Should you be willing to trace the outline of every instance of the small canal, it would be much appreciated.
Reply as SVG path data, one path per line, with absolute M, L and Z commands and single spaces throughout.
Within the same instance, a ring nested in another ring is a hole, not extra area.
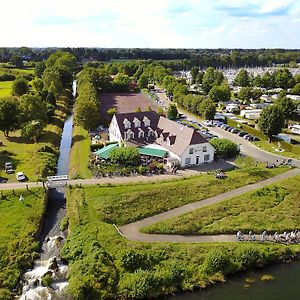
M 63 263 L 60 256 L 60 252 L 66 237 L 65 233 L 60 230 L 60 222 L 66 214 L 66 208 L 65 187 L 61 186 L 56 188 L 50 189 L 48 193 L 48 202 L 39 239 L 42 245 L 41 250 L 40 257 L 34 262 L 34 266 L 32 270 L 28 270 L 23 276 L 22 281 L 23 290 L 22 294 L 19 298 L 20 300 L 63 299 L 71 299 L 71 297 L 65 295 L 64 290 L 68 283 L 66 278 L 68 266 Z M 73 116 L 69 116 L 65 121 L 60 145 L 60 152 L 57 167 L 57 171 L 56 175 L 64 175 L 68 174 L 69 164 L 69 156 L 72 140 Z M 42 286 L 42 281 L 46 274 L 51 277 L 52 281 L 49 287 Z M 75 99 L 76 91 L 76 83 L 74 80 L 73 85 L 73 96 Z

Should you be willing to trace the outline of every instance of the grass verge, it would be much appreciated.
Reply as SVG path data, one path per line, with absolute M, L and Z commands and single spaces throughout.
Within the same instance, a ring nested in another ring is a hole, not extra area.
M 30 267 L 39 249 L 39 244 L 34 237 L 39 227 L 42 214 L 43 214 L 45 202 L 45 190 L 41 189 L 30 189 L 28 192 L 27 190 L 9 191 L 1 192 L 0 199 L 0 300 L 12 299 L 12 293 L 18 282 L 22 272 Z M 19 200 L 21 194 L 24 198 L 23 202 Z
M 21 137 L 20 130 L 10 133 L 9 137 L 5 137 L 1 131 L 0 136 L 0 140 L 5 144 L 1 148 L 0 165 L 2 170 L 0 170 L 0 176 L 10 182 L 17 182 L 15 174 L 7 174 L 4 169 L 5 162 L 12 162 L 15 172 L 21 171 L 25 173 L 28 181 L 35 181 L 44 176 L 53 174 L 56 169 L 57 152 L 60 142 L 61 134 L 63 126 L 67 113 L 67 106 L 68 98 L 62 97 L 57 102 L 57 108 L 51 123 L 45 127 L 43 136 L 39 139 L 38 143 L 29 143 Z
M 0 97 L 4 97 L 11 96 L 12 94 L 12 85 L 13 81 L 3 81 L 5 82 L 0 82 Z
M 85 178 L 91 178 L 92 172 L 88 167 L 90 152 L 90 138 L 88 132 L 79 126 L 74 126 L 73 132 L 72 143 L 71 151 L 70 156 L 69 177 L 72 179 Z
M 212 173 L 186 178 L 183 180 L 176 180 L 157 183 L 134 184 L 113 186 L 113 185 L 99 187 L 91 186 L 86 188 L 85 192 L 95 210 L 102 219 L 107 222 L 122 225 L 148 217 L 183 205 L 211 197 L 224 192 L 277 175 L 287 170 L 287 168 L 266 169 L 262 163 L 257 166 L 246 166 L 240 169 L 233 170 L 228 172 L 228 176 L 225 180 L 216 179 Z
M 229 199 L 217 204 L 196 210 L 190 213 L 158 223 L 143 229 L 144 232 L 152 233 L 175 234 L 181 234 L 185 235 L 196 234 L 207 234 L 212 235 L 216 234 L 233 233 L 240 229 L 244 232 L 249 232 L 250 230 L 255 233 L 260 233 L 265 230 L 269 232 L 277 232 L 291 231 L 296 229 L 300 230 L 300 209 L 299 205 L 300 193 L 299 184 L 300 176 L 288 179 L 258 190 L 244 194 L 240 196 Z

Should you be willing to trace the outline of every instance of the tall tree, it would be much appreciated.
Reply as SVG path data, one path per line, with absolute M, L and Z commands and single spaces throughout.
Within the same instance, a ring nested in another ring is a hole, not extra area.
M 0 129 L 5 134 L 3 135 L 8 136 L 10 131 L 13 131 L 17 129 L 19 125 L 19 108 L 18 101 L 13 97 L 9 97 L 7 98 L 0 98 Z
M 215 102 L 220 102 L 218 101 L 224 102 L 229 101 L 231 97 L 231 94 L 230 89 L 228 85 L 223 83 L 222 85 L 217 85 L 213 86 L 209 93 L 209 98 Z
M 251 83 L 250 81 L 250 77 L 247 71 L 248 70 L 243 69 L 242 68 L 236 76 L 234 80 L 234 84 L 237 86 L 245 87 L 249 87 Z
M 170 120 L 174 120 L 178 118 L 178 111 L 176 105 L 172 104 L 170 104 L 168 108 L 168 112 L 167 115 Z
M 82 101 L 79 97 L 76 101 L 75 105 L 74 114 L 74 120 L 76 124 L 81 126 L 85 129 L 87 130 L 94 129 L 99 125 L 99 108 L 96 102 L 91 100 Z
M 277 104 L 281 109 L 283 113 L 283 115 L 286 121 L 288 121 L 294 113 L 297 107 L 297 106 L 292 99 L 285 96 L 280 98 L 279 98 L 277 102 L 276 102 Z
M 214 103 L 211 99 L 210 100 L 209 98 L 202 101 L 198 108 L 198 113 L 202 115 L 202 117 L 206 119 L 207 120 L 213 120 L 216 112 L 216 107 Z
M 285 122 L 285 120 L 282 109 L 277 105 L 273 105 L 265 108 L 262 112 L 259 119 L 258 125 L 261 131 L 269 138 L 269 142 L 271 142 L 273 134 L 274 135 L 276 135 L 281 132 Z
M 23 68 L 24 66 L 22 58 L 16 54 L 13 54 L 11 58 L 11 63 L 15 65 L 18 68 Z
M 42 101 L 41 97 L 37 95 L 27 94 L 23 95 L 20 99 L 20 109 L 22 120 L 22 122 L 26 122 L 34 120 L 40 120 L 44 122 L 46 122 L 48 118 L 47 115 L 47 107 L 46 102 Z

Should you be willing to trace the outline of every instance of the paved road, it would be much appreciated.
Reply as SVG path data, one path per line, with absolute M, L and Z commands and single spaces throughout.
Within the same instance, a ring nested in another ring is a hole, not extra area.
M 281 161 L 288 158 L 283 156 L 267 152 L 257 147 L 250 142 L 235 134 L 229 132 L 218 127 L 209 127 L 209 131 L 215 134 L 221 138 L 226 138 L 231 140 L 239 144 L 240 144 L 241 153 L 242 153 L 251 157 L 258 161 L 274 163 L 277 160 Z M 159 92 L 156 93 L 160 100 L 165 103 L 166 106 L 168 106 L 170 102 L 165 94 L 158 88 Z M 201 120 L 193 115 L 179 109 L 178 108 L 179 113 L 186 115 L 189 119 L 194 120 L 201 123 Z M 293 165 L 300 168 L 300 160 L 293 159 Z
M 231 242 L 236 240 L 234 235 L 225 235 L 203 236 L 190 236 L 176 235 L 154 234 L 148 234 L 140 232 L 141 229 L 147 226 L 193 211 L 199 208 L 218 203 L 226 199 L 230 198 L 261 188 L 278 181 L 300 174 L 300 169 L 294 169 L 289 171 L 254 184 L 252 184 L 229 191 L 207 199 L 188 204 L 182 206 L 154 216 L 120 227 L 119 230 L 124 237 L 130 240 L 146 242 L 222 242 Z
M 143 182 L 155 182 L 167 180 L 176 180 L 180 179 L 184 177 L 195 176 L 200 174 L 200 172 L 206 172 L 211 170 L 222 169 L 232 169 L 234 164 L 229 161 L 220 160 L 211 164 L 208 164 L 189 169 L 182 170 L 178 170 L 176 174 L 167 173 L 162 175 L 140 176 L 118 177 L 108 177 L 96 179 L 80 179 L 64 181 L 63 184 L 74 185 L 86 185 L 109 184 L 107 183 L 114 184 L 138 183 Z M 23 189 L 28 185 L 28 188 L 39 187 L 43 187 L 43 184 L 40 182 L 17 182 L 13 183 L 4 183 L 0 184 L 0 190 L 4 190 Z

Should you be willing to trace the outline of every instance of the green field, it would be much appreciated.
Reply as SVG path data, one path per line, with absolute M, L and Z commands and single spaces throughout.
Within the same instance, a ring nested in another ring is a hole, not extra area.
M 138 299 L 166 294 L 172 294 L 178 291 L 190 291 L 196 288 L 203 288 L 211 284 L 224 280 L 224 276 L 257 265 L 261 266 L 275 260 L 282 255 L 299 251 L 300 246 L 292 246 L 251 243 L 206 243 L 202 244 L 158 243 L 147 243 L 131 242 L 120 236 L 112 224 L 106 221 L 107 217 L 105 213 L 109 202 L 114 210 L 118 210 L 115 215 L 119 223 L 126 222 L 154 213 L 157 209 L 152 210 L 153 202 L 164 204 L 157 210 L 165 210 L 172 206 L 169 202 L 171 197 L 166 198 L 165 187 L 177 186 L 175 197 L 182 203 L 182 199 L 193 201 L 187 194 L 187 179 L 169 183 L 139 184 L 134 186 L 86 187 L 69 187 L 67 195 L 67 204 L 70 234 L 64 246 L 62 253 L 63 257 L 69 261 L 69 292 L 77 299 L 105 299 L 109 298 L 132 299 Z M 203 182 L 198 178 L 201 187 Z M 137 211 L 142 212 L 138 216 Z M 188 183 L 193 184 L 194 180 Z M 147 210 L 145 214 L 143 209 Z
M 12 299 L 11 293 L 17 283 L 22 272 L 30 267 L 39 249 L 39 243 L 35 240 L 34 235 L 38 230 L 45 203 L 45 190 L 41 189 L 30 189 L 29 191 L 23 190 L 19 190 L 15 192 L 11 191 L 1 192 L 0 199 L 0 300 Z M 19 200 L 21 194 L 24 198 L 23 202 Z
M 88 132 L 79 126 L 74 126 L 73 133 L 72 146 L 70 154 L 70 158 L 69 175 L 71 179 L 80 178 L 91 178 L 92 174 L 91 170 L 88 167 L 90 152 L 90 138 Z
M 186 178 L 185 180 L 181 180 L 155 183 L 148 183 L 141 185 L 134 184 L 130 185 L 111 186 L 98 188 L 93 186 L 86 188 L 85 192 L 90 201 L 90 205 L 92 205 L 102 219 L 109 223 L 114 223 L 118 225 L 123 225 L 186 204 L 197 201 L 252 183 L 274 176 L 287 170 L 287 168 L 266 169 L 263 164 L 259 164 L 257 167 L 251 166 L 244 167 L 240 169 L 230 171 L 227 173 L 228 177 L 223 180 L 215 179 L 214 174 L 204 174 L 199 176 Z M 183 189 L 186 192 L 182 193 Z
M 12 85 L 13 81 L 3 81 L 5 82 L 0 82 L 0 97 L 4 97 L 11 96 L 12 94 Z
M 45 169 L 50 162 L 56 166 L 56 161 L 53 163 L 53 155 L 41 151 L 44 146 L 47 145 L 51 147 L 59 147 L 61 133 L 67 111 L 67 98 L 62 98 L 57 101 L 57 108 L 52 123 L 47 125 L 45 128 L 43 136 L 40 138 L 38 143 L 28 143 L 20 136 L 20 130 L 10 133 L 9 137 L 5 137 L 1 131 L 0 134 L 0 139 L 4 145 L 0 148 L 1 152 L 0 161 L 0 177 L 8 179 L 9 182 L 15 182 L 16 181 L 15 173 L 11 174 L 7 174 L 4 169 L 5 162 L 12 162 L 16 173 L 17 172 L 21 171 L 25 173 L 29 181 L 34 181 L 42 177 L 45 172 Z
M 277 232 L 291 231 L 296 229 L 300 230 L 300 208 L 299 204 L 300 194 L 299 184 L 300 176 L 282 181 L 264 188 L 227 200 L 215 205 L 199 209 L 193 212 L 147 227 L 143 231 L 151 233 L 184 234 L 184 235 L 195 234 L 212 234 L 235 233 L 239 229 L 245 232 L 251 231 L 256 233 L 260 233 L 265 230 L 272 232 L 279 231 Z
M 288 158 L 300 159 L 300 155 L 298 155 L 294 153 L 287 151 L 285 151 L 279 152 L 274 149 L 276 149 L 278 148 L 278 144 L 279 143 L 275 142 L 270 143 L 266 141 L 255 141 L 257 142 L 253 142 L 256 146 L 264 150 L 275 154 L 284 156 Z

